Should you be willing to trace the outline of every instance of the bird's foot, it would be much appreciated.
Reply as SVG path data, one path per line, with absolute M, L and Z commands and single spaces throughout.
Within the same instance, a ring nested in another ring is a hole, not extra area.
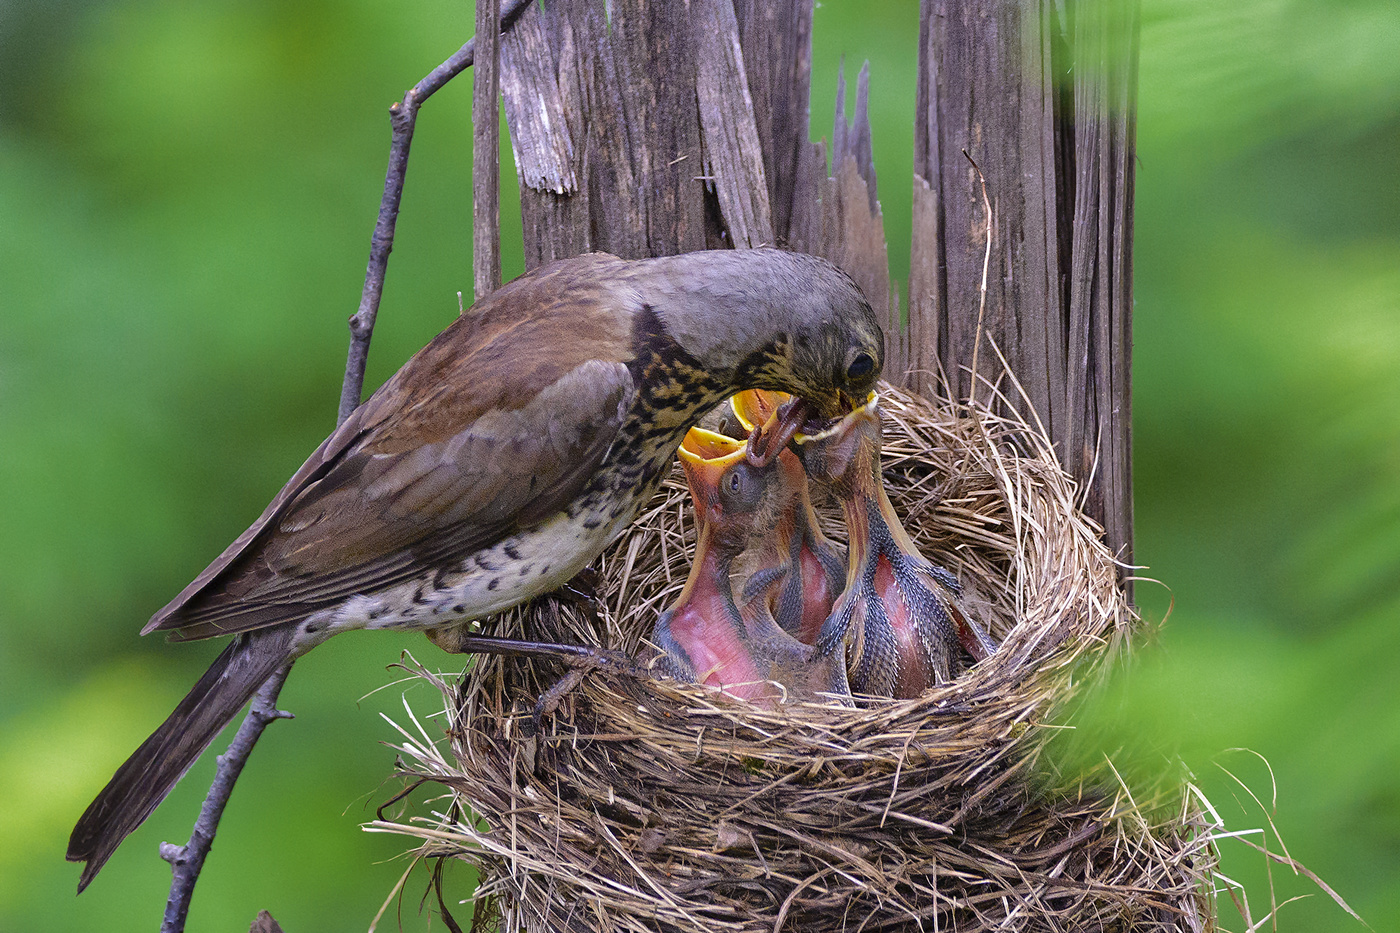
M 534 707 L 532 718 L 537 735 L 541 730 L 544 716 L 552 715 L 563 701 L 583 680 L 588 673 L 598 670 L 607 670 L 634 678 L 651 676 L 649 672 L 634 658 L 626 653 L 610 649 L 586 648 L 579 646 L 550 646 L 575 648 L 588 654 L 573 654 L 558 658 L 568 665 L 568 669 L 564 675 L 541 694 Z
M 635 658 L 621 651 L 588 646 L 520 640 L 462 632 L 453 632 L 453 647 L 457 653 L 478 653 L 554 660 L 564 664 L 569 670 L 541 695 L 535 706 L 532 717 L 537 733 L 543 717 L 553 713 L 565 697 L 579 685 L 587 673 L 597 670 L 607 670 L 633 677 L 651 676 Z
M 453 634 L 453 645 L 459 653 L 475 653 L 549 659 L 558 661 L 570 667 L 587 670 L 605 668 L 634 673 L 640 670 L 635 660 L 623 652 L 590 646 L 522 640 L 464 632 Z

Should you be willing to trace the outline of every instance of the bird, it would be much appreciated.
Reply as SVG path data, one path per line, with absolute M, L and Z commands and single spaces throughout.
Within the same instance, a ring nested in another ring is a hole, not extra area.
M 822 431 L 796 434 L 793 444 L 810 477 L 829 484 L 842 503 L 850 539 L 845 588 L 818 635 L 818 652 L 844 657 L 848 688 L 854 693 L 905 699 L 919 696 L 930 687 L 950 679 L 954 660 L 960 645 L 976 662 L 987 658 L 997 645 L 960 607 L 961 585 L 949 571 L 926 560 L 904 529 L 886 493 L 880 464 L 881 428 L 878 395 L 872 391 L 865 404 Z
M 312 453 L 256 521 L 143 628 L 180 641 L 232 635 L 232 640 L 173 712 L 119 769 L 82 815 L 71 835 L 66 858 L 85 863 L 78 886 L 81 893 L 124 839 L 149 815 L 224 726 L 275 671 L 337 633 L 357 629 L 427 629 L 490 615 L 560 586 L 589 563 L 632 519 L 659 486 L 687 429 L 737 390 L 756 387 L 791 391 L 804 402 L 782 429 L 790 437 L 807 416 L 835 417 L 869 392 L 884 365 L 883 334 L 873 310 L 852 279 L 825 259 L 765 247 L 629 260 L 596 252 L 540 266 L 477 302 L 406 363 Z
M 812 699 L 822 692 L 837 692 L 844 679 L 832 658 L 816 658 L 814 647 L 802 643 L 779 627 L 762 599 L 740 609 L 735 600 L 730 577 L 732 565 L 758 530 L 768 527 L 790 504 L 791 492 L 777 458 L 759 466 L 750 461 L 746 444 L 701 428 L 691 428 L 678 450 L 696 511 L 697 539 L 691 570 L 677 599 L 657 620 L 651 641 L 664 652 L 658 669 L 680 680 L 708 684 L 742 700 L 769 702 L 786 698 Z
M 781 481 L 788 494 L 783 507 L 754 547 L 757 553 L 741 593 L 746 605 L 756 599 L 763 599 L 781 627 L 807 645 L 814 643 L 846 581 L 846 559 L 834 543 L 823 533 L 811 501 L 806 474 L 796 455 L 785 447 L 776 454 Z M 736 394 L 729 400 L 735 421 L 747 436 L 764 427 L 791 398 L 785 393 L 755 389 Z

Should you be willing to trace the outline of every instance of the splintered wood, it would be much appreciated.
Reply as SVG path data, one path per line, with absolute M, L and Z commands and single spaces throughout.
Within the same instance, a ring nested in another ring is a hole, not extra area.
M 632 258 L 708 248 L 772 244 L 828 257 L 855 277 L 886 326 L 888 380 L 927 395 L 941 391 L 960 402 L 972 393 L 974 346 L 980 379 L 989 385 L 1013 372 L 1023 391 L 1006 393 L 1022 416 L 1039 416 L 1070 473 L 1085 486 L 1088 513 L 1105 525 L 1108 544 L 1127 563 L 1132 554 L 1130 397 L 1132 196 L 1137 7 L 1129 0 L 1087 5 L 1068 23 L 1063 5 L 1004 1 L 979 6 L 927 0 L 920 5 L 910 274 L 906 322 L 897 285 L 891 279 L 874 166 L 868 67 L 859 73 L 853 119 L 844 118 L 845 80 L 841 80 L 830 144 L 809 141 L 812 4 L 733 0 L 656 3 L 643 0 L 558 0 L 530 6 L 501 42 L 501 84 L 520 183 L 527 268 L 594 249 Z

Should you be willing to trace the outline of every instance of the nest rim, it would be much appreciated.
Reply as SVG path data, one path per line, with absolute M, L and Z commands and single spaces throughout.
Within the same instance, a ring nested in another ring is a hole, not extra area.
M 863 699 L 856 708 L 816 700 L 754 705 L 711 688 L 605 670 L 566 673 L 572 689 L 536 732 L 532 703 L 559 675 L 513 659 L 478 659 L 455 685 L 423 671 L 447 693 L 449 748 L 409 741 L 410 774 L 447 784 L 476 820 L 441 813 L 380 827 L 426 839 L 419 855 L 463 858 L 482 872 L 477 904 L 504 929 L 741 930 L 880 928 L 954 922 L 958 929 L 992 929 L 1020 910 L 1040 917 L 1115 916 L 1141 921 L 1140 893 L 1151 889 L 1148 911 L 1162 928 L 1206 915 L 1198 815 L 1188 807 L 1163 824 L 1115 799 L 1089 799 L 1062 791 L 1050 802 L 1035 767 L 1056 719 L 1082 693 L 1084 672 L 1105 670 L 1140 622 L 1119 585 L 1121 570 L 1042 431 L 1028 425 L 1002 397 L 1003 413 L 930 401 L 882 383 L 883 467 L 888 493 L 921 551 L 962 580 L 980 619 L 1000 645 L 994 654 L 912 700 Z M 687 525 L 684 484 L 674 476 L 600 563 L 606 606 L 598 619 L 554 599 L 504 613 L 495 631 L 635 651 L 684 580 Z M 1046 890 L 1006 875 L 1005 865 L 1026 865 L 1087 832 L 1076 844 L 1087 877 L 1109 864 L 1111 875 L 1100 883 L 1069 879 Z M 1104 855 L 1114 850 L 1136 853 L 1122 865 Z M 1038 808 L 1040 822 L 1029 828 L 1021 814 Z M 982 851 L 969 858 L 957 839 Z

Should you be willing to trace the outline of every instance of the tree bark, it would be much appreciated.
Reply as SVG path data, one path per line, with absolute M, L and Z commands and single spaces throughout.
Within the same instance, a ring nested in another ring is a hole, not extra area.
M 970 397 L 974 355 L 981 380 L 998 381 L 1004 357 L 1026 396 L 1001 383 L 1012 404 L 1039 417 L 1084 492 L 1086 511 L 1103 524 L 1109 544 L 1125 561 L 1131 558 L 1132 525 L 1130 392 L 1132 203 L 1138 0 L 1079 3 L 1062 0 L 922 0 L 908 321 L 889 271 L 867 106 L 870 77 L 862 68 L 853 122 L 842 117 L 845 82 L 841 80 L 830 146 L 809 141 L 812 3 L 775 0 L 612 0 L 556 0 L 530 6 L 501 43 L 501 85 L 519 174 L 527 267 L 593 249 L 633 258 L 705 248 L 774 244 L 827 256 L 859 282 L 887 326 L 887 378 L 929 394 L 944 388 L 957 401 Z M 992 396 L 981 381 L 978 399 Z
M 920 77 L 918 87 L 910 296 L 912 385 L 931 390 L 941 370 L 955 398 L 967 398 L 973 387 L 969 367 L 977 339 L 985 242 L 992 241 L 981 334 L 995 342 L 1053 441 L 1064 465 L 1083 485 L 1086 511 L 1103 525 L 1108 543 L 1125 562 L 1132 558 L 1130 374 L 1132 285 L 1131 261 L 1138 11 L 1136 0 L 1077 3 L 1002 0 L 986 3 L 922 0 L 920 14 Z M 980 379 L 996 381 L 1003 365 L 983 342 L 977 363 Z M 990 230 L 975 169 L 964 152 L 981 167 L 991 202 Z M 1024 401 L 1007 392 L 1024 412 Z
M 493 0 L 476 4 L 476 49 L 473 79 L 473 278 L 474 298 L 479 301 L 498 288 L 501 283 L 499 212 L 499 59 L 501 12 Z

